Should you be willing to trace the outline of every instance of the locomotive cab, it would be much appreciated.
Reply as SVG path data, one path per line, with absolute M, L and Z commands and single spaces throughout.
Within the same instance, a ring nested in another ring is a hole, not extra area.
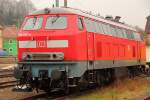
M 64 59 L 65 60 L 83 60 L 86 58 L 84 53 L 80 51 L 85 51 L 86 46 L 85 45 L 83 49 L 83 43 L 84 45 L 86 41 L 85 35 L 86 35 L 83 25 L 82 19 L 76 15 L 70 14 L 55 14 L 49 15 L 51 14 L 48 15 L 41 15 L 35 16 L 37 15 L 28 16 L 26 17 L 21 29 L 21 30 L 19 33 L 18 39 L 19 45 L 18 43 L 19 52 L 20 52 L 18 56 L 19 60 L 35 60 L 33 59 L 32 58 L 32 53 L 30 56 L 30 52 L 43 52 L 41 53 L 48 52 L 56 52 L 56 54 L 52 55 L 48 55 L 52 57 L 52 59 L 49 58 L 48 60 L 57 60 L 61 59 L 60 60 Z M 57 55 L 64 56 L 64 57 L 58 57 L 59 58 L 57 59 L 53 59 L 57 57 Z M 27 53 L 23 52 L 25 51 L 29 51 Z M 80 50 L 78 49 L 79 47 L 80 49 Z M 74 54 L 74 56 L 71 55 Z

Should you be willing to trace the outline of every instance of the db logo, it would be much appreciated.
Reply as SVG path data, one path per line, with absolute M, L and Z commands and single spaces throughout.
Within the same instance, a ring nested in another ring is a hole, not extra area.
M 39 48 L 46 47 L 46 41 L 37 41 L 37 47 Z

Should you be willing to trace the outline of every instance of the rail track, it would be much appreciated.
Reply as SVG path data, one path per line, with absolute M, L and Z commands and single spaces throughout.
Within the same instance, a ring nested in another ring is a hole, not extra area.
M 13 70 L 6 70 L 8 69 L 2 70 L 1 68 L 0 73 L 0 89 L 2 89 L 12 87 L 16 85 L 17 83 L 17 82 L 13 77 Z M 8 78 L 9 78 L 9 79 L 8 80 Z
M 0 73 L 12 72 L 14 70 L 4 69 L 0 69 Z
M 67 98 L 69 96 L 62 94 L 57 95 L 59 94 L 56 95 L 56 94 L 51 95 L 44 92 L 40 92 L 42 93 L 38 93 L 33 95 L 29 95 L 26 97 L 21 98 L 17 98 L 15 99 L 24 100 L 66 100 L 63 98 Z
M 5 70 L 1 69 L 0 70 L 0 90 L 3 89 L 5 89 L 13 87 L 17 85 L 17 81 L 13 78 L 13 70 L 3 69 Z M 45 100 L 54 100 L 58 98 L 60 98 L 58 99 L 60 100 L 61 97 L 62 98 L 66 98 L 66 96 L 64 95 L 58 94 L 60 95 L 57 94 L 51 95 L 44 92 L 39 92 L 41 93 L 36 93 L 23 97 L 17 97 L 14 99 L 19 100 L 42 100 L 40 99 Z M 64 99 L 61 99 L 62 100 Z
M 40 93 L 38 94 L 33 95 L 19 99 L 22 100 L 36 100 L 39 99 L 37 100 L 41 99 L 45 99 L 43 100 L 47 99 L 45 98 L 49 96 L 45 93 Z
M 12 77 L 13 77 L 13 74 L 3 74 L 5 75 L 0 75 L 0 78 Z
M 16 86 L 17 81 L 9 81 L 7 82 L 0 82 L 0 89 L 4 89 L 5 88 Z
M 19 99 L 20 100 L 70 100 L 71 97 L 74 97 L 83 95 L 88 94 L 96 90 L 94 89 L 96 88 L 90 88 L 83 91 L 75 92 L 73 92 L 67 95 L 63 93 L 59 92 L 57 92 L 50 94 L 43 92 L 42 92 L 38 94 L 33 95 Z
M 2 70 L 1 68 L 0 73 L 0 78 L 2 78 L 13 77 L 13 70 Z

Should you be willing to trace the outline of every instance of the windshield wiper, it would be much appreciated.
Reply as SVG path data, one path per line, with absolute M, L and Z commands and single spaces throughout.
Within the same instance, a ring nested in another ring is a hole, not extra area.
M 59 18 L 59 16 L 55 17 L 53 17 L 54 20 L 52 20 L 52 24 L 54 24 Z M 56 19 L 54 19 L 54 18 L 55 18 Z
M 34 15 L 33 23 L 34 27 L 37 21 L 37 17 L 35 16 Z

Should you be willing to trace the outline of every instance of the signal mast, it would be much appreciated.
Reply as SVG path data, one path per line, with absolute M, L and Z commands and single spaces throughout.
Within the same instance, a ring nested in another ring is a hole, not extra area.
M 59 7 L 59 0 L 55 0 L 56 7 Z M 67 7 L 67 3 L 68 4 L 67 0 L 64 0 L 64 7 L 68 8 Z

